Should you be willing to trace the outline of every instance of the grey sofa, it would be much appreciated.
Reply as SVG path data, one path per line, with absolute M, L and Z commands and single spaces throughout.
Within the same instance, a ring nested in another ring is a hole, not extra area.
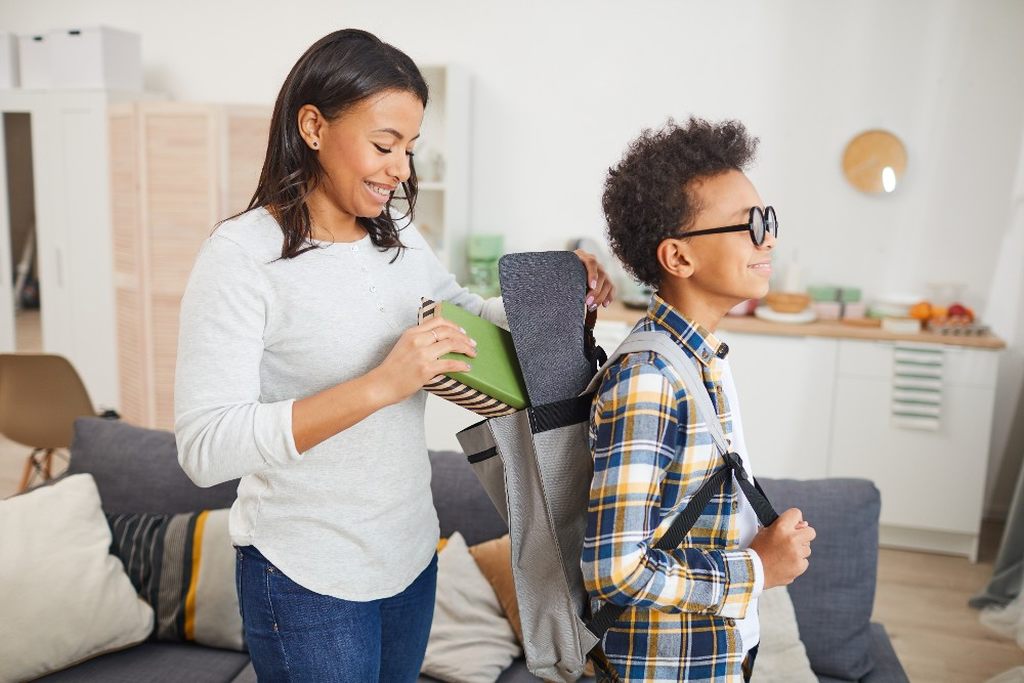
M 822 682 L 857 680 L 867 683 L 904 683 L 907 679 L 882 625 L 869 623 L 876 579 L 879 496 L 874 486 L 862 480 L 832 480 L 811 481 L 763 480 L 764 488 L 779 510 L 798 505 L 818 531 L 810 570 L 789 589 L 810 661 Z M 76 422 L 68 474 L 91 473 L 95 478 L 105 511 L 176 513 L 229 507 L 236 496 L 234 481 L 206 489 L 196 488 L 178 467 L 173 433 L 138 428 L 118 421 L 84 417 Z M 99 657 L 39 680 L 65 683 L 70 681 L 236 683 L 256 681 L 247 654 L 193 645 L 149 642 L 129 649 Z M 430 453 L 433 470 L 432 486 L 443 536 L 459 530 L 470 545 L 507 533 L 504 526 L 462 455 L 448 452 Z M 501 675 L 500 683 L 536 681 L 520 659 Z

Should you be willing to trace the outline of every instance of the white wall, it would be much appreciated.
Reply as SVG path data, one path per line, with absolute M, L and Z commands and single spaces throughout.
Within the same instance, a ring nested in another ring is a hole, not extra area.
M 1016 177 L 1011 222 L 1000 243 L 984 317 L 1010 346 L 1002 353 L 999 369 L 999 381 L 992 435 L 989 476 L 986 489 L 990 515 L 1003 518 L 1010 504 L 1024 455 L 1024 304 L 1024 198 L 1024 145 L 1022 143 Z
M 104 23 L 142 33 L 147 87 L 184 100 L 271 103 L 288 69 L 310 42 L 337 27 L 361 26 L 402 48 L 419 62 L 460 62 L 474 77 L 471 219 L 473 230 L 505 232 L 510 250 L 560 248 L 571 236 L 603 234 L 600 195 L 604 173 L 642 126 L 658 125 L 668 116 L 740 117 L 762 141 L 759 163 L 751 174 L 766 201 L 777 206 L 783 231 L 779 254 L 783 261 L 796 251 L 809 279 L 861 286 L 870 294 L 899 291 L 923 292 L 928 281 L 957 281 L 966 284 L 966 302 L 982 311 L 993 288 L 1015 310 L 1021 308 L 1021 289 L 1003 292 L 993 274 L 1010 230 L 1014 173 L 1021 148 L 1024 95 L 1020 74 L 1024 63 L 1024 3 L 1013 0 L 867 0 L 855 3 L 815 0 L 713 3 L 680 0 L 515 2 L 397 0 L 387 4 L 318 0 L 293 5 L 265 0 L 142 2 L 135 0 L 56 1 L 0 0 L 0 27 L 18 32 Z M 878 126 L 899 134 L 910 153 L 908 172 L 896 195 L 879 198 L 863 196 L 844 184 L 839 165 L 844 145 L 854 134 Z M 1003 406 L 1001 438 L 1005 440 L 1016 406 Z M 1002 396 L 1019 395 L 1018 387 L 1004 386 Z

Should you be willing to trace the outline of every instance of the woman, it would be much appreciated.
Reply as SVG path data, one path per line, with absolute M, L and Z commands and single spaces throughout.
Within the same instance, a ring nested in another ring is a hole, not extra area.
M 237 550 L 237 586 L 246 639 L 257 675 L 264 680 L 415 681 L 423 658 L 433 613 L 438 523 L 431 496 L 421 387 L 437 374 L 468 369 L 466 363 L 441 358 L 451 351 L 475 357 L 474 342 L 459 328 L 439 319 L 416 325 L 417 301 L 424 296 L 456 303 L 497 323 L 505 320 L 500 299 L 483 300 L 458 286 L 411 223 L 417 187 L 412 158 L 429 92 L 421 74 L 408 56 L 366 32 L 346 29 L 323 37 L 298 60 L 282 87 L 275 106 L 264 168 L 248 211 L 221 224 L 201 249 L 183 300 L 176 380 L 176 431 L 182 468 L 202 487 L 241 477 L 229 529 Z M 610 302 L 612 287 L 592 256 L 580 253 L 590 274 L 590 305 Z M 408 198 L 405 215 L 391 208 L 396 196 Z

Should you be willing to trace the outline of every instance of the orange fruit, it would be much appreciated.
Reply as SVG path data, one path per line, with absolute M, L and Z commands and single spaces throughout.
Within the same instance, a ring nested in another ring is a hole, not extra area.
M 932 317 L 932 307 L 930 303 L 926 301 L 915 304 L 915 305 L 910 308 L 909 315 L 912 318 L 919 320 L 927 320 Z

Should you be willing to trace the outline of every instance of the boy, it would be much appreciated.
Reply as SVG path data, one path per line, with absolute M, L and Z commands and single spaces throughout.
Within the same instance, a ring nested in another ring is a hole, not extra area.
M 589 439 L 595 461 L 582 568 L 595 613 L 605 601 L 628 607 L 604 638 L 604 652 L 625 681 L 748 681 L 759 637 L 755 602 L 763 589 L 789 584 L 806 570 L 814 531 L 794 508 L 786 511 L 770 527 L 759 530 L 756 516 L 733 478 L 713 496 L 680 548 L 665 552 L 653 547 L 693 495 L 724 464 L 697 409 L 672 366 L 654 353 L 628 353 L 609 368 L 593 401 Z M 712 123 L 692 117 L 684 126 L 670 121 L 662 130 L 644 132 L 609 173 L 603 197 L 610 246 L 634 277 L 656 288 L 646 315 L 634 329 L 664 333 L 682 348 L 699 370 L 727 437 L 736 450 L 742 436 L 733 433 L 733 419 L 723 386 L 721 365 L 729 349 L 713 335 L 718 322 L 735 304 L 767 294 L 777 227 L 774 210 L 765 206 L 743 170 L 753 158 L 757 142 L 739 122 Z

